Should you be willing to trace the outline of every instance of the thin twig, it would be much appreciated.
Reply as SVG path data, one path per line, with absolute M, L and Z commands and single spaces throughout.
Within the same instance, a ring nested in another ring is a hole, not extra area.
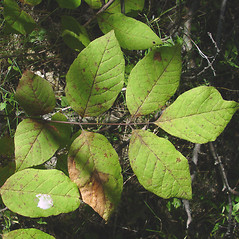
M 198 160 L 198 156 L 200 152 L 201 144 L 195 144 L 193 151 L 192 160 L 192 161 L 195 167 L 196 165 L 197 167 Z M 196 170 L 194 170 L 191 175 L 191 177 L 192 181 L 193 181 L 196 175 Z
M 187 214 L 187 219 L 186 228 L 188 229 L 193 219 L 192 218 L 191 211 L 190 207 L 189 200 L 183 199 L 182 201 L 186 212 Z M 194 164 L 196 166 L 198 162 L 198 155 L 200 151 L 201 144 L 195 144 L 193 151 L 192 160 L 192 161 Z M 193 181 L 195 177 L 196 172 L 195 169 L 191 175 L 191 180 L 193 183 Z
M 140 123 L 134 122 L 125 122 L 127 123 L 115 122 L 104 123 L 96 122 L 77 122 L 63 121 L 51 120 L 39 118 L 32 117 L 16 116 L 16 118 L 25 119 L 29 118 L 34 120 L 46 122 L 53 123 L 65 124 L 76 125 L 82 126 L 84 125 L 95 126 L 99 125 L 112 126 L 126 126 L 141 125 L 145 125 L 154 124 L 154 122 L 138 122 Z M 0 117 L 5 117 L 8 115 L 0 115 Z
M 98 15 L 106 10 L 115 0 L 110 0 L 110 1 L 106 3 L 106 4 L 102 6 L 102 8 L 91 18 L 82 26 L 86 27 L 88 25 L 90 25 L 88 24 L 98 16 L 96 15 Z
M 116 123 L 118 122 L 112 123 L 114 122 L 106 123 L 89 122 L 75 122 L 63 121 L 47 120 L 41 119 L 37 119 L 35 120 L 46 121 L 52 123 L 70 124 L 75 125 L 81 125 L 79 126 L 84 125 L 107 125 L 114 126 L 112 125 L 121 126 L 138 125 L 154 124 L 154 122 L 138 123 L 134 122 L 136 123 L 128 122 L 130 123 Z
M 6 208 L 0 209 L 0 213 L 7 210 L 8 208 L 9 207 L 4 207 Z
M 221 176 L 222 174 L 223 185 L 224 183 L 224 188 L 229 192 L 235 195 L 239 196 L 239 192 L 234 190 L 234 189 L 231 188 L 228 182 L 228 181 L 225 170 L 220 157 L 217 155 L 214 147 L 212 142 L 209 143 L 209 144 L 212 155 L 215 161 L 215 164 L 218 165 L 219 165 Z
M 186 212 L 187 214 L 187 218 L 186 229 L 188 229 L 190 224 L 191 224 L 192 220 L 191 211 L 190 207 L 189 200 L 183 199 L 182 201 Z
M 231 238 L 232 217 L 232 203 L 231 194 L 238 195 L 239 195 L 239 192 L 236 191 L 230 187 L 226 174 L 225 170 L 220 157 L 217 154 L 215 150 L 214 146 L 212 142 L 209 143 L 210 150 L 215 161 L 215 164 L 220 166 L 219 167 L 220 173 L 222 177 L 222 180 L 224 185 L 223 190 L 226 190 L 228 197 L 229 210 L 228 213 L 228 220 L 227 231 L 225 235 L 225 238 Z

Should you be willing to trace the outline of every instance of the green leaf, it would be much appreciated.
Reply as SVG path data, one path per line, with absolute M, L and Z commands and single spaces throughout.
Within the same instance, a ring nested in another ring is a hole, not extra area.
M 6 21 L 8 29 L 9 30 L 11 31 L 11 29 L 15 32 L 15 31 L 22 34 L 27 34 L 31 32 L 35 27 L 35 22 L 31 16 L 29 15 L 24 11 L 20 9 L 17 3 L 13 0 L 4 0 L 4 9 L 3 14 L 4 18 Z
M 106 35 L 97 39 L 92 42 L 80 53 L 71 66 L 66 77 L 66 96 L 69 103 L 73 109 L 83 117 L 86 116 L 97 116 L 105 112 L 111 107 L 120 91 L 122 90 L 124 78 L 124 59 L 119 45 L 113 31 L 111 31 Z
M 34 6 L 40 4 L 42 0 L 21 0 L 23 3 L 28 4 Z
M 206 143 L 210 141 L 214 141 L 221 133 L 231 119 L 233 115 L 239 107 L 238 103 L 231 101 L 227 101 L 223 100 L 219 92 L 214 88 L 205 86 L 201 86 L 190 90 L 184 93 L 177 98 L 175 102 L 166 109 L 161 116 L 155 123 L 158 126 L 170 134 L 175 136 L 192 142 L 201 144 Z
M 123 185 L 123 181 L 121 173 L 121 168 L 118 159 L 118 155 L 105 137 L 99 134 L 90 132 L 82 131 L 81 135 L 77 138 L 75 140 L 71 146 L 68 159 L 68 169 L 71 180 L 77 184 L 84 202 L 91 206 L 100 216 L 107 220 L 119 202 Z
M 62 16 L 61 20 L 64 31 L 63 30 L 62 36 L 65 43 L 71 48 L 75 50 L 79 50 L 80 51 L 90 43 L 90 40 L 86 30 L 83 26 L 80 25 L 78 21 L 74 18 L 70 16 Z
M 124 1 L 125 7 L 125 14 L 129 13 L 133 11 L 141 11 L 143 10 L 145 1 L 143 0 L 126 0 Z M 112 13 L 121 13 L 121 4 L 120 0 L 115 0 L 106 10 L 107 12 Z
M 63 147 L 70 143 L 71 134 L 72 130 L 71 128 L 72 128 L 70 124 L 64 123 L 57 123 L 49 122 L 50 128 L 48 128 L 55 137 L 56 140 L 60 143 L 61 147 Z M 67 117 L 64 115 L 58 112 L 53 115 L 51 119 L 53 121 L 62 121 L 67 122 Z
M 81 0 L 56 0 L 61 8 L 74 9 L 80 6 L 81 2 Z
M 13 160 L 14 158 L 14 140 L 8 135 L 6 135 L 0 138 L 0 163 L 1 161 L 0 168 L 0 187 L 2 186 L 7 179 L 8 178 L 14 173 L 16 168 L 15 163 Z M 1 199 L 0 201 L 1 203 Z
M 90 7 L 94 9 L 98 9 L 102 7 L 102 0 L 85 0 L 85 1 Z
M 68 166 L 67 161 L 68 155 L 64 154 L 62 154 L 58 156 L 57 157 L 56 169 L 60 170 L 61 171 L 67 176 L 69 176 L 68 170 Z
M 191 184 L 191 180 L 188 163 L 187 159 L 179 152 L 175 148 L 169 141 L 163 138 L 158 137 L 152 133 L 146 131 L 140 130 L 134 130 L 130 141 L 129 150 L 129 157 L 131 166 L 139 181 L 147 190 L 163 198 L 178 197 L 180 198 L 191 199 L 192 195 Z
M 65 42 L 67 46 L 74 50 L 79 51 L 80 51 L 86 47 L 82 44 L 82 43 L 79 36 L 73 32 L 72 32 L 68 30 L 64 30 L 62 34 L 63 41 Z
M 53 215 L 57 215 L 61 213 L 67 213 L 73 211 L 79 207 L 80 202 L 79 197 L 80 197 L 77 185 L 61 172 L 55 169 L 51 170 L 26 169 L 16 173 L 9 178 L 1 188 L 0 191 L 4 204 L 12 211 L 21 215 L 29 217 L 47 217 Z
M 98 21 L 100 28 L 105 35 L 108 32 L 113 29 L 115 32 L 116 37 L 121 47 L 130 50 L 142 50 L 150 48 L 156 45 L 162 44 L 162 40 L 145 24 L 132 18 L 126 16 L 120 13 L 111 14 L 107 13 L 103 13 L 98 16 Z
M 18 102 L 28 114 L 33 115 L 41 115 L 46 114 L 50 112 L 54 109 L 56 102 L 54 93 L 50 83 L 41 77 L 29 71 L 25 71 L 22 76 L 19 82 L 16 92 L 15 97 Z
M 136 65 L 131 72 L 128 80 L 128 84 L 126 92 L 126 98 L 127 106 L 131 114 L 137 116 L 150 114 L 154 111 L 159 109 L 164 106 L 169 99 L 175 92 L 179 84 L 181 72 L 181 61 L 180 46 L 175 46 L 173 47 L 162 47 L 158 49 L 153 50 L 140 61 Z
M 2 238 L 5 239 L 37 239 L 41 238 L 42 239 L 54 239 L 54 237 L 37 229 L 31 228 L 29 229 L 20 229 L 12 231 L 8 233 L 2 235 Z
M 54 126 L 50 124 L 31 119 L 24 119 L 17 127 L 15 135 L 15 150 L 16 170 L 22 170 L 28 167 L 39 165 L 45 162 L 53 156 L 57 149 L 61 146 L 61 142 L 57 136 L 59 136 L 58 129 Z

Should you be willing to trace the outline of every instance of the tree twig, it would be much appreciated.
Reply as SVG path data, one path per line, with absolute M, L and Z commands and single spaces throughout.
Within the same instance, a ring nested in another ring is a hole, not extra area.
M 217 155 L 214 147 L 212 142 L 210 142 L 209 145 L 212 155 L 215 161 L 215 164 L 218 165 L 219 165 L 219 167 L 222 178 L 224 186 L 224 190 L 225 189 L 229 192 L 235 195 L 239 196 L 239 192 L 234 190 L 234 189 L 231 188 L 228 182 L 228 181 L 225 170 L 220 157 Z
M 183 202 L 184 208 L 187 214 L 187 219 L 186 228 L 188 229 L 193 219 L 192 218 L 190 206 L 189 201 L 185 199 L 183 199 L 182 202 Z M 197 165 L 198 161 L 198 155 L 200 152 L 200 150 L 201 144 L 195 144 L 193 151 L 192 160 L 192 161 L 195 167 Z M 192 174 L 191 175 L 191 181 L 193 182 L 194 179 L 196 174 L 196 170 L 193 170 Z
M 239 192 L 236 191 L 230 187 L 226 174 L 223 164 L 220 157 L 217 154 L 215 150 L 214 146 L 212 142 L 210 142 L 209 145 L 211 153 L 215 161 L 215 165 L 219 165 L 219 170 L 222 177 L 222 180 L 224 185 L 223 190 L 226 190 L 228 197 L 228 203 L 229 207 L 228 216 L 228 220 L 227 231 L 224 238 L 231 238 L 232 218 L 232 203 L 231 194 L 238 195 L 239 197 Z
M 82 26 L 86 27 L 88 25 L 90 25 L 88 24 L 98 16 L 96 15 L 98 15 L 106 10 L 115 0 L 110 0 L 110 1 L 106 3 L 106 4 L 102 6 L 100 10 L 91 18 Z

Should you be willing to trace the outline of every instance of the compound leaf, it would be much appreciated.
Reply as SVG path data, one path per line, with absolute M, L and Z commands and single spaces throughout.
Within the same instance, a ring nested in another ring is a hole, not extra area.
M 61 8 L 74 9 L 80 6 L 81 2 L 81 0 L 56 0 Z
M 2 238 L 5 239 L 39 239 L 39 238 L 44 239 L 54 239 L 54 237 L 37 229 L 33 228 L 29 228 L 31 229 L 20 229 L 9 232 L 2 235 Z
M 129 150 L 129 157 L 131 166 L 139 181 L 147 190 L 163 198 L 178 197 L 180 198 L 191 199 L 192 195 L 191 184 L 191 180 L 188 163 L 187 159 L 179 152 L 175 148 L 169 141 L 163 138 L 158 137 L 152 133 L 146 131 L 140 130 L 134 130 L 130 141 Z
M 15 144 L 15 151 L 16 169 L 21 170 L 28 167 L 39 165 L 43 163 L 53 156 L 56 151 L 61 145 L 63 139 L 61 139 L 60 131 L 58 127 L 63 127 L 57 125 L 53 123 L 43 123 L 37 120 L 29 119 L 24 119 L 17 127 L 14 140 Z
M 31 33 L 35 26 L 35 22 L 32 17 L 25 12 L 26 11 L 21 10 L 16 1 L 12 0 L 4 0 L 4 9 L 3 14 L 5 21 L 6 19 L 6 24 L 7 30 L 12 31 L 15 33 L 16 32 L 23 34 L 26 34 Z
M 181 61 L 180 46 L 175 46 L 173 47 L 162 47 L 158 49 L 153 50 L 140 61 L 136 65 L 132 70 L 129 77 L 128 82 L 126 93 L 126 98 L 127 106 L 131 114 L 136 116 L 145 115 L 149 114 L 156 110 L 160 109 L 169 99 L 175 92 L 179 84 L 181 72 Z
M 162 40 L 145 24 L 139 21 L 134 19 L 135 18 L 128 17 L 120 13 L 111 14 L 109 13 L 103 13 L 98 16 L 98 21 L 100 28 L 105 35 L 108 32 L 113 29 L 115 32 L 116 37 L 121 47 L 130 50 L 142 50 L 150 48 L 156 45 L 162 44 Z
M 113 31 L 112 31 L 104 36 L 97 39 L 92 42 L 83 50 L 81 52 L 72 64 L 67 74 L 66 79 L 67 82 L 66 87 L 66 96 L 69 103 L 76 112 L 82 116 L 97 116 L 108 110 L 114 102 L 117 96 L 122 89 L 124 78 L 124 60 L 122 52 Z
M 22 76 L 19 82 L 16 92 L 15 97 L 18 102 L 27 113 L 31 115 L 42 115 L 50 112 L 54 109 L 56 102 L 55 96 L 52 88 L 49 82 L 44 79 L 41 77 L 29 71 L 25 71 Z
M 121 168 L 118 159 L 118 155 L 105 137 L 99 134 L 91 132 L 82 131 L 81 135 L 72 143 L 69 154 L 68 161 L 68 168 L 70 179 L 77 184 L 84 202 L 91 206 L 100 216 L 107 220 L 119 202 L 123 185 L 123 181 L 121 173 Z
M 79 207 L 80 201 L 79 196 L 79 191 L 76 184 L 71 181 L 64 173 L 54 169 L 52 170 L 25 169 L 14 174 L 9 178 L 1 188 L 0 191 L 4 204 L 12 211 L 21 215 L 29 217 L 47 217 L 53 215 L 57 215 L 61 213 L 67 213 L 73 211 Z
M 227 101 L 223 100 L 220 94 L 214 87 L 201 86 L 190 90 L 184 93 L 177 98 L 175 102 L 166 109 L 161 116 L 155 123 L 158 126 L 170 134 L 175 136 L 192 142 L 201 144 L 206 143 L 210 141 L 214 141 L 221 133 L 231 119 L 233 115 L 239 107 L 239 104 L 233 101 Z

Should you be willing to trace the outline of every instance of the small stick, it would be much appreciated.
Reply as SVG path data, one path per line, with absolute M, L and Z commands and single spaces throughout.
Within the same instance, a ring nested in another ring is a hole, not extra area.
M 104 5 L 102 7 L 96 14 L 96 15 L 89 19 L 83 26 L 86 27 L 88 25 L 89 25 L 90 22 L 96 18 L 96 16 L 105 11 L 115 0 L 111 0 Z

